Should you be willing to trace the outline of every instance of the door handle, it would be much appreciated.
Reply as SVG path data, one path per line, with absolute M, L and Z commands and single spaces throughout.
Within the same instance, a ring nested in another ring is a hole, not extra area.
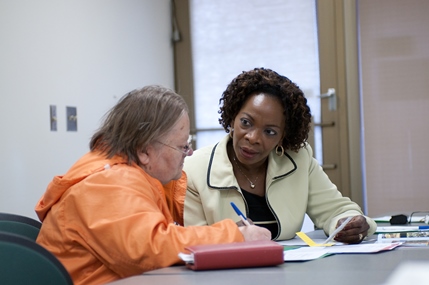
M 332 170 L 337 168 L 337 165 L 335 164 L 324 164 L 322 165 L 321 165 L 324 170 Z
M 328 88 L 328 89 L 327 93 L 321 94 L 319 97 L 322 99 L 328 98 L 329 100 L 329 110 L 332 111 L 336 111 L 337 109 L 337 103 L 336 92 L 335 88 Z
M 326 123 L 314 123 L 314 126 L 317 127 L 333 127 L 335 126 L 335 122 L 333 120 L 332 122 Z

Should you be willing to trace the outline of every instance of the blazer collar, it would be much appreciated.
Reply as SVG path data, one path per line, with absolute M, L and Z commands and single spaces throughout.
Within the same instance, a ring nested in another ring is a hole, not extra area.
M 213 147 L 211 153 L 208 165 L 207 178 L 207 183 L 209 187 L 217 189 L 239 189 L 238 183 L 233 174 L 233 168 L 227 154 L 227 145 L 230 139 L 229 135 L 226 135 L 222 140 Z M 267 180 L 267 184 L 279 179 L 285 178 L 286 177 L 297 169 L 297 166 L 295 162 L 287 152 L 285 152 L 284 156 L 280 157 L 276 154 L 274 149 L 269 155 L 268 159 Z

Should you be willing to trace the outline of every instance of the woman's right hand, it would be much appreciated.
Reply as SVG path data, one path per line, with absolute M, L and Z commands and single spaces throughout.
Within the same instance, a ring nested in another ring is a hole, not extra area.
M 258 226 L 252 225 L 249 226 L 242 226 L 238 227 L 242 234 L 243 234 L 245 241 L 268 240 L 271 240 L 271 232 L 268 230 L 264 228 Z

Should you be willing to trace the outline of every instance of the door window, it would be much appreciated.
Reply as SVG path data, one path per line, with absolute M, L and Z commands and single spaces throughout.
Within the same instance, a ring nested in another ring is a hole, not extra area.
M 267 0 L 190 0 L 190 15 L 194 80 L 196 131 L 196 148 L 215 143 L 221 139 L 226 134 L 218 122 L 219 98 L 232 79 L 242 72 L 258 67 L 263 67 L 271 69 L 289 78 L 300 86 L 307 98 L 313 115 L 313 122 L 320 123 L 320 100 L 319 95 L 320 85 L 316 7 L 315 0 Z M 316 157 L 322 164 L 321 133 L 317 128 L 314 132 L 314 141 L 313 146 Z

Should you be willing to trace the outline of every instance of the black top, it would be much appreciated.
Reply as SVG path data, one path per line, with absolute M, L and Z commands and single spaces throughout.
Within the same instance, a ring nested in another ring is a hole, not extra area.
M 252 220 L 254 224 L 267 229 L 271 232 L 272 239 L 278 235 L 278 225 L 276 220 L 273 214 L 269 208 L 264 195 L 263 197 L 250 193 L 243 189 L 241 189 L 248 206 L 249 214 L 248 218 Z

